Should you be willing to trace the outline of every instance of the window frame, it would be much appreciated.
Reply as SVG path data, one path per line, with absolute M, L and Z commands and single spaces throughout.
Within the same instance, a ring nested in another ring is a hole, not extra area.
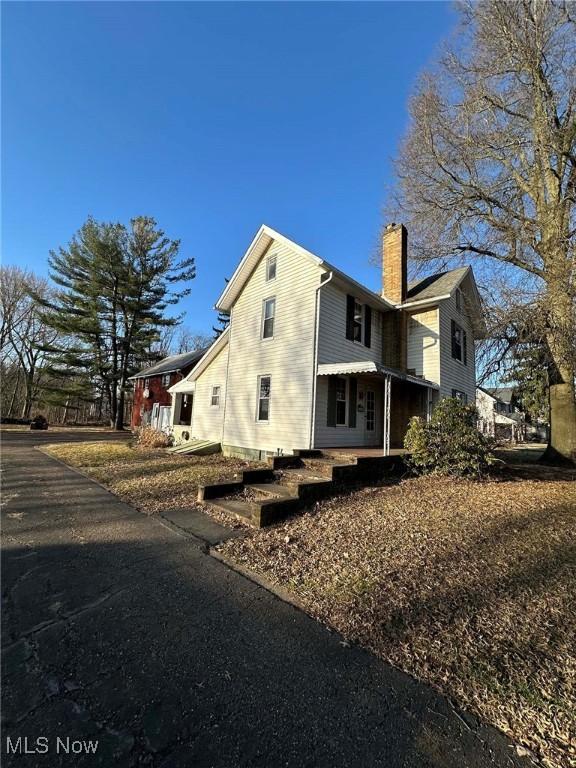
M 467 365 L 467 357 L 466 350 L 467 342 L 465 329 L 452 318 L 451 333 L 451 358 L 463 365 Z M 459 331 L 460 334 L 459 341 L 456 341 L 456 335 Z M 456 347 L 459 347 L 459 357 L 455 353 Z
M 262 306 L 261 335 L 261 340 L 266 341 L 274 338 L 276 311 L 276 299 L 275 295 L 267 298 L 263 299 Z M 265 335 L 266 329 L 266 320 L 272 320 L 272 331 L 271 335 Z M 273 302 L 273 313 L 271 317 L 266 317 L 266 306 L 272 302 Z
M 367 389 L 365 392 L 365 407 L 366 427 L 366 431 L 371 432 L 375 432 L 376 420 L 376 395 L 374 390 Z M 369 426 L 369 414 L 368 401 L 370 398 L 371 402 L 371 422 L 372 426 Z M 371 398 L 367 397 L 371 394 Z
M 256 422 L 266 424 L 270 423 L 271 399 L 271 374 L 260 374 L 257 379 L 256 417 Z M 261 418 L 261 411 L 260 407 L 263 400 L 266 400 L 268 404 L 267 418 Z M 262 381 L 268 378 L 268 397 L 262 397 L 261 394 Z
M 349 405 L 349 390 L 348 379 L 344 377 L 336 377 L 337 382 L 336 395 L 335 422 L 335 427 L 348 427 Z M 338 420 L 338 404 L 344 402 L 344 422 Z M 338 399 L 338 386 L 342 381 L 344 385 L 344 399 Z
M 452 398 L 459 400 L 460 402 L 464 404 L 468 404 L 468 397 L 467 393 L 461 390 L 456 390 L 458 389 L 454 388 L 452 390 Z
M 221 389 L 221 385 L 214 385 L 212 386 L 210 406 L 216 408 L 220 408 Z M 213 402 L 216 398 L 217 402 Z M 214 391 L 217 390 L 217 392 Z
M 277 275 L 277 254 L 275 253 L 270 255 L 266 258 L 265 273 L 265 282 L 271 282 L 275 280 Z M 271 266 L 273 265 L 274 274 L 270 277 Z
M 162 375 L 161 381 L 161 385 L 164 389 L 165 388 L 170 385 L 171 375 L 171 373 L 166 373 Z
M 354 297 L 354 309 L 352 319 L 352 342 L 361 344 L 363 343 L 364 319 L 365 315 L 364 304 Z M 357 320 L 357 315 L 356 308 L 359 307 L 359 320 Z M 356 338 L 356 333 L 358 330 L 358 338 Z

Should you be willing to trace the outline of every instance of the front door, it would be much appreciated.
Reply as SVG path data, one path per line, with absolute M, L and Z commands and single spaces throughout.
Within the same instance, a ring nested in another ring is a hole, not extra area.
M 151 425 L 153 428 L 157 429 L 158 427 L 159 407 L 160 409 L 159 403 L 154 403 L 152 408 Z
M 376 414 L 375 401 L 375 391 L 368 389 L 365 392 L 365 442 L 368 444 L 372 444 L 375 439 L 375 418 Z

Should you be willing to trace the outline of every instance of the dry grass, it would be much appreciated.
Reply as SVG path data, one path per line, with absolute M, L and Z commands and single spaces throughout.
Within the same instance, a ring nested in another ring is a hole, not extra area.
M 162 450 L 148 450 L 121 443 L 86 442 L 82 443 L 66 443 L 47 446 L 46 451 L 51 455 L 83 471 L 104 485 L 123 500 L 148 513 L 159 512 L 180 507 L 196 507 L 197 486 L 230 478 L 237 472 L 255 465 L 238 459 L 228 458 L 218 454 L 206 456 L 177 456 Z M 230 526 L 236 522 L 228 520 Z
M 294 592 L 314 616 L 398 667 L 433 685 L 534 752 L 548 767 L 575 765 L 576 659 L 576 486 L 574 474 L 542 474 L 541 479 L 525 479 L 526 472 L 483 483 L 435 478 L 406 480 L 395 487 L 367 490 L 319 504 L 314 510 L 280 526 L 225 543 L 220 549 L 228 556 Z

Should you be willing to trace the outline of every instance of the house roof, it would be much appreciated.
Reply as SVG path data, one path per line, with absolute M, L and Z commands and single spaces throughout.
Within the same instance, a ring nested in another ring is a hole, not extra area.
M 463 267 L 428 276 L 413 282 L 408 285 L 407 296 L 407 301 L 413 301 L 437 298 L 437 297 L 449 295 L 460 283 L 464 278 L 470 269 L 470 267 Z
M 148 378 L 154 376 L 174 372 L 178 372 L 189 366 L 193 365 L 202 358 L 207 348 L 202 349 L 166 357 L 157 363 L 147 368 L 143 369 L 133 376 L 128 379 Z
M 266 225 L 262 225 L 253 240 L 216 303 L 215 308 L 222 311 L 228 312 L 256 266 L 270 245 L 275 241 L 285 245 L 314 263 L 318 266 L 330 272 L 341 282 L 351 287 L 359 297 L 381 309 L 391 309 L 395 306 L 378 294 L 365 287 L 326 261 Z
M 168 389 L 168 392 L 175 394 L 175 393 L 187 391 L 184 388 L 184 382 L 189 383 L 194 381 L 206 368 L 225 346 L 228 342 L 230 330 L 229 325 L 216 339 L 211 346 L 204 350 L 202 357 L 194 367 L 187 375 L 183 382 L 179 382 Z
M 509 404 L 511 403 L 514 393 L 514 387 L 497 387 L 495 388 L 484 388 L 484 392 L 485 391 L 493 397 L 499 400 L 504 403 Z

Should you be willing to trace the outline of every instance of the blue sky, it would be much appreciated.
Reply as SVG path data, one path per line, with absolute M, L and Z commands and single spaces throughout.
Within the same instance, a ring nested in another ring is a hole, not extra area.
M 196 258 L 197 274 L 190 296 L 182 302 L 186 327 L 207 332 L 216 318 L 212 306 L 261 223 L 268 224 L 376 290 L 379 286 L 379 270 L 368 262 L 377 245 L 386 186 L 391 180 L 391 161 L 406 127 L 408 99 L 419 71 L 429 63 L 454 24 L 454 9 L 445 3 L 281 3 L 59 2 L 38 3 L 15 2 L 2 4 L 2 261 L 46 273 L 48 251 L 66 243 L 90 213 L 99 220 L 128 221 L 132 215 L 153 215 L 169 237 L 182 239 L 181 256 Z

